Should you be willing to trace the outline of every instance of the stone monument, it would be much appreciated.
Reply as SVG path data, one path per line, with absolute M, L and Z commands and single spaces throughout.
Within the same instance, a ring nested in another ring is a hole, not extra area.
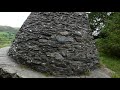
M 98 55 L 97 50 L 95 46 L 95 42 L 93 40 L 92 34 L 87 16 L 85 12 L 32 12 L 22 26 L 16 35 L 15 39 L 12 44 L 10 50 L 9 48 L 8 54 L 13 60 L 19 64 L 25 65 L 37 71 L 42 73 L 46 73 L 53 76 L 79 76 L 84 73 L 95 69 L 98 67 L 99 63 Z

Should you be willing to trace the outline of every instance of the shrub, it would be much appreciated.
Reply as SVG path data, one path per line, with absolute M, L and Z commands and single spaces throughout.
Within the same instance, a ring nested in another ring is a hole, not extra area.
M 97 39 L 97 44 L 99 51 L 101 51 L 106 54 L 109 55 L 120 57 L 120 13 L 119 12 L 115 12 L 110 18 L 107 22 L 105 26 L 101 32 L 103 34 L 104 34 L 105 37 L 98 40 Z

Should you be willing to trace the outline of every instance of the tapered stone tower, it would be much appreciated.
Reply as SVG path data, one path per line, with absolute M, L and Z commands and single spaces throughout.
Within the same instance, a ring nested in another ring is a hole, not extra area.
M 95 44 L 93 40 L 92 33 L 90 29 L 88 19 L 86 15 L 86 13 L 82 12 L 32 12 L 25 22 L 24 23 L 16 35 L 15 39 L 12 44 L 10 49 L 9 50 L 8 55 L 12 58 L 18 63 L 21 64 L 26 65 L 29 67 L 42 73 L 46 73 L 55 76 L 78 76 L 89 70 L 92 70 L 98 67 L 99 61 Z

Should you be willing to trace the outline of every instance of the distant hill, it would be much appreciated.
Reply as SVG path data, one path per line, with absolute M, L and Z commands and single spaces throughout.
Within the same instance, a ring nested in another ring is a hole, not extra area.
M 16 34 L 18 32 L 19 28 L 16 28 L 8 26 L 0 26 L 0 32 L 6 32 Z
M 15 34 L 18 32 L 19 28 L 15 28 L 8 26 L 0 26 L 0 49 L 2 47 L 9 46 L 14 39 L 15 38 Z

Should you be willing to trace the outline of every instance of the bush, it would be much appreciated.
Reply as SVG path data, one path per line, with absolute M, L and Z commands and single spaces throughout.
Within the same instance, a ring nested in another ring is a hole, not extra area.
M 106 36 L 105 37 L 98 40 L 97 39 L 97 44 L 99 51 L 100 51 L 108 55 L 120 57 L 120 13 L 119 12 L 115 12 L 107 22 L 105 26 L 101 32 L 102 33 Z

